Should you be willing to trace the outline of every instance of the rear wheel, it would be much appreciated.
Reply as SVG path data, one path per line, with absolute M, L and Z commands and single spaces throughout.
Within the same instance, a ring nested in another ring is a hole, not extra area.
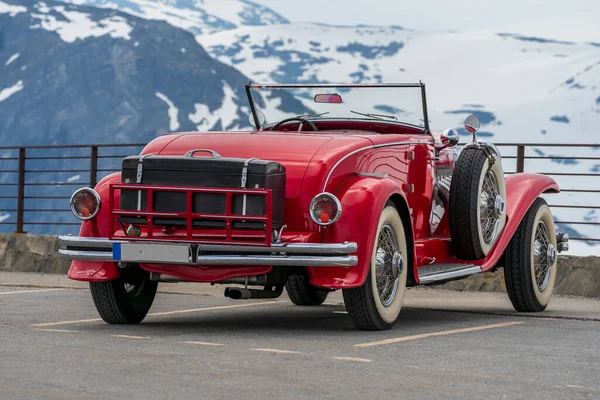
M 525 312 L 539 312 L 544 310 L 550 301 L 554 287 L 557 268 L 557 249 L 556 236 L 553 218 L 549 208 L 543 199 L 538 198 L 531 207 L 526 214 L 506 249 L 504 257 L 505 262 L 504 271 L 505 281 L 509 297 L 516 311 Z
M 309 284 L 308 280 L 305 276 L 293 275 L 289 276 L 285 287 L 290 299 L 295 305 L 304 306 L 314 306 L 321 305 L 326 299 L 328 295 L 328 291 L 321 290 Z
M 343 295 L 346 308 L 356 327 L 362 330 L 386 330 L 392 327 L 399 315 L 406 287 L 408 263 L 408 253 L 406 237 L 402 221 L 395 207 L 388 204 L 382 212 L 379 221 L 369 272 L 364 283 L 361 287 L 343 290 Z
M 104 321 L 111 324 L 136 324 L 141 322 L 147 314 L 153 302 L 157 289 L 157 282 L 151 281 L 149 273 L 136 265 L 122 269 L 120 278 L 115 280 L 99 282 L 90 282 L 90 289 L 94 303 L 99 314 Z

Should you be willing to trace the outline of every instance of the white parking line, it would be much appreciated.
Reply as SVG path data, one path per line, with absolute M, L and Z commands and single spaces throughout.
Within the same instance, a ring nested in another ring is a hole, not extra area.
M 509 322 L 475 327 L 441 331 L 402 337 L 387 339 L 371 342 L 363 343 L 354 345 L 354 347 L 364 348 L 365 347 L 370 347 L 395 343 L 432 337 L 463 333 L 471 332 L 490 329 L 513 326 L 523 324 L 523 322 L 513 321 L 514 322 Z
M 189 344 L 199 345 L 208 346 L 223 346 L 224 344 L 208 342 L 196 341 L 185 341 L 182 343 Z
M 268 352 L 274 353 L 289 354 L 301 354 L 301 352 L 295 351 L 283 350 L 279 349 L 259 348 L 252 348 L 249 350 L 253 351 Z
M 50 329 L 40 328 L 38 329 L 33 329 L 36 331 L 54 332 L 65 333 L 76 333 L 81 331 L 72 330 L 54 329 Z
M 121 338 L 132 339 L 140 340 L 143 339 L 148 339 L 151 337 L 147 336 L 139 336 L 121 335 L 111 335 L 111 337 Z
M 0 292 L 0 296 L 5 295 L 23 294 L 30 293 L 45 292 L 56 291 L 60 291 L 69 290 L 71 289 L 58 288 L 55 288 L 51 289 L 42 289 L 28 290 L 14 291 L 10 291 Z
M 280 303 L 280 301 L 269 301 L 263 302 L 237 304 L 233 305 L 209 307 L 192 309 L 178 310 L 166 312 L 159 312 L 146 314 L 148 317 L 183 314 L 188 313 L 207 311 L 238 308 L 253 307 L 267 305 L 271 305 Z M 101 317 L 92 319 L 74 320 L 31 324 L 32 327 L 44 327 L 64 325 L 102 321 Z
M 333 357 L 333 359 L 347 361 L 369 363 L 373 361 L 370 359 L 361 358 L 349 357 Z

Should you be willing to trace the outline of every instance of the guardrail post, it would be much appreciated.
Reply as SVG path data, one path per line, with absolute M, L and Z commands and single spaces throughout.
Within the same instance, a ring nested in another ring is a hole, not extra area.
M 24 216 L 25 184 L 25 175 L 26 153 L 26 148 L 20 146 L 19 150 L 18 165 L 18 182 L 17 205 L 16 232 L 19 233 L 24 233 Z
M 97 178 L 98 156 L 98 147 L 96 146 L 91 146 L 90 167 L 90 187 L 93 188 L 96 186 L 97 182 Z
M 518 145 L 517 148 L 517 159 L 516 172 L 519 173 L 524 172 L 525 152 L 525 146 L 523 145 Z

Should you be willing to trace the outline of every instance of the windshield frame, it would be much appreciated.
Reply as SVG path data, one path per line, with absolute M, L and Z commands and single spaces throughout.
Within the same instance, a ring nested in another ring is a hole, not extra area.
M 374 84 L 315 84 L 278 84 L 274 83 L 268 84 L 255 84 L 251 82 L 246 85 L 245 88 L 254 122 L 258 130 L 263 130 L 262 124 L 260 124 L 255 103 L 253 98 L 251 89 L 283 89 L 306 88 L 421 88 L 424 127 L 417 127 L 422 128 L 426 134 L 431 134 L 429 123 L 426 96 L 425 85 L 421 80 L 417 83 L 396 83 Z M 394 121 L 385 121 L 391 123 L 402 123 Z M 412 124 L 407 125 L 414 126 Z

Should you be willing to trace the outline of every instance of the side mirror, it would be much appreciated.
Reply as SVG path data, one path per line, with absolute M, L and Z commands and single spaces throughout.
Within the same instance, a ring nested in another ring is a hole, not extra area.
M 464 123 L 465 129 L 469 132 L 473 134 L 473 141 L 475 141 L 475 133 L 480 129 L 481 123 L 478 117 L 472 114 L 466 118 Z
M 435 149 L 438 151 L 442 150 L 448 147 L 453 147 L 457 145 L 459 141 L 459 132 L 454 129 L 447 129 L 443 131 L 440 137 L 440 143 L 435 143 Z
M 261 111 L 257 109 L 256 110 L 256 116 L 258 120 L 259 125 L 258 129 L 259 128 L 265 123 L 266 119 L 265 114 Z M 253 113 L 250 113 L 248 118 L 251 125 L 257 129 L 255 120 L 254 115 Z

